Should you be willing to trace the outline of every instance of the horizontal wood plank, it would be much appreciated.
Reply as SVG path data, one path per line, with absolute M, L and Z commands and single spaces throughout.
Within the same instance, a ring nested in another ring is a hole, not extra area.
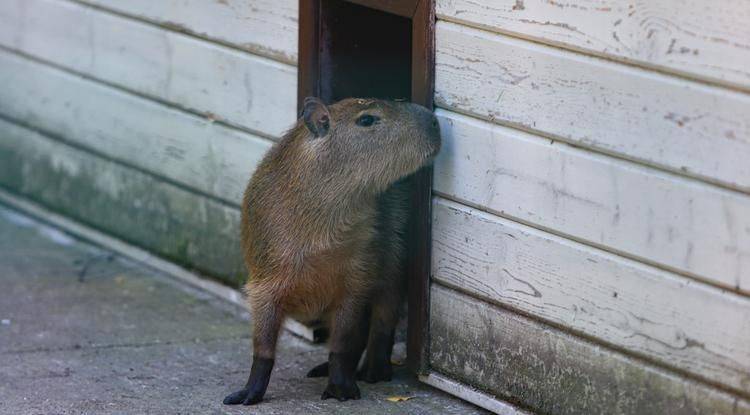
M 256 54 L 266 56 L 287 63 L 296 64 L 297 57 L 298 0 L 224 0 L 216 1 L 194 0 L 127 0 L 77 0 L 82 2 L 155 23 L 176 31 L 184 32 L 231 45 Z
M 552 1 L 542 0 L 493 1 L 489 0 L 436 0 L 436 12 L 440 18 L 499 32 L 634 63 L 748 90 L 750 90 L 750 2 L 742 0 L 729 0 L 708 3 L 700 0 L 660 0 L 623 2 L 615 0 Z
M 56 211 L 183 265 L 217 277 L 234 286 L 239 286 L 246 276 L 239 248 L 239 209 L 234 208 L 167 183 L 150 175 L 69 146 L 8 122 L 0 120 L 0 186 L 44 205 Z
M 492 33 L 439 21 L 436 30 L 436 104 L 442 107 L 451 108 L 499 123 L 511 125 L 610 154 L 750 192 L 750 95 L 695 83 Z
M 750 393 L 750 299 L 635 262 L 437 197 L 433 207 L 433 242 L 432 271 L 435 280 L 487 301 L 509 307 L 629 351 L 745 393 Z
M 212 119 L 220 119 L 270 137 L 279 137 L 296 120 L 296 68 L 288 65 L 234 50 L 129 19 L 95 10 L 80 4 L 56 0 L 0 1 L 0 22 L 12 22 L 5 28 L 0 30 L 0 45 L 141 94 L 201 113 Z
M 555 414 L 609 414 L 613 415 L 638 414 L 750 414 L 750 402 L 654 367 L 510 312 L 434 284 L 431 293 L 431 365 L 433 369 L 471 385 L 479 386 L 486 391 L 539 412 Z
M 191 115 L 68 73 L 11 54 L 0 52 L 0 80 L 4 86 L 0 90 L 0 113 L 41 130 L 47 131 L 68 141 L 94 150 L 111 158 L 125 162 L 231 203 L 238 205 L 247 182 L 256 165 L 272 145 L 271 141 L 214 123 L 207 119 Z
M 446 111 L 439 110 L 444 146 L 436 161 L 434 187 L 436 191 L 451 198 L 591 244 L 604 247 L 708 281 L 750 293 L 750 196 L 684 178 L 538 137 L 516 130 Z

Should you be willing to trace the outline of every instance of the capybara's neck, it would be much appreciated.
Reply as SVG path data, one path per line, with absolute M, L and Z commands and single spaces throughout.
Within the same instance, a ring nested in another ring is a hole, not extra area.
M 342 237 L 346 232 L 364 221 L 371 220 L 376 210 L 379 191 L 371 186 L 363 185 L 363 180 L 338 163 L 324 150 L 312 148 L 305 141 L 304 131 L 292 130 L 280 143 L 272 157 L 274 170 L 265 176 L 271 179 L 265 185 L 263 190 L 269 201 L 276 200 L 281 211 L 286 212 L 287 229 L 291 231 L 290 235 L 303 235 L 306 240 L 316 245 L 324 244 Z

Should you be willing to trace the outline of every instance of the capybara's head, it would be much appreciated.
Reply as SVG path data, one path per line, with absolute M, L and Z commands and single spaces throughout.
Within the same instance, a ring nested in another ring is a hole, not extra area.
M 315 97 L 305 99 L 301 118 L 307 130 L 306 143 L 304 147 L 309 156 L 317 160 L 316 166 L 336 177 L 345 176 L 351 184 L 357 183 L 370 189 L 381 191 L 401 178 L 415 172 L 421 167 L 431 162 L 440 149 L 441 143 L 438 121 L 432 112 L 417 104 L 376 99 L 348 98 L 328 106 Z

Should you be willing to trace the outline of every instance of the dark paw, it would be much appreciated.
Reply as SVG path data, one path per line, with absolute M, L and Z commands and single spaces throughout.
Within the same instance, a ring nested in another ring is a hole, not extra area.
M 235 405 L 239 404 L 248 405 L 253 405 L 261 402 L 263 398 L 262 394 L 252 393 L 249 388 L 245 388 L 229 395 L 224 398 L 223 404 L 228 405 Z
M 313 368 L 307 373 L 306 377 L 311 378 L 323 377 L 327 377 L 329 373 L 329 362 L 325 362 L 318 365 Z
M 329 383 L 326 389 L 322 394 L 321 399 L 335 398 L 339 401 L 345 401 L 351 399 L 355 400 L 360 399 L 360 392 L 358 387 L 354 381 L 346 383 L 338 384 Z
M 358 373 L 358 378 L 368 383 L 376 383 L 382 381 L 391 381 L 392 377 L 392 367 L 391 362 L 387 361 L 379 364 L 368 364 L 367 361 Z

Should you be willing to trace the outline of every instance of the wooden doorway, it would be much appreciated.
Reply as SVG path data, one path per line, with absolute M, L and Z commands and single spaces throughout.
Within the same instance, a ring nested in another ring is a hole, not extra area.
M 300 0 L 299 25 L 298 108 L 306 96 L 317 96 L 327 103 L 353 96 L 392 99 L 405 99 L 432 109 L 434 85 L 434 0 Z M 415 373 L 423 372 L 426 368 L 428 326 L 431 240 L 431 197 L 432 167 L 422 169 L 411 177 L 411 213 L 407 232 L 408 314 L 407 350 L 409 366 Z

